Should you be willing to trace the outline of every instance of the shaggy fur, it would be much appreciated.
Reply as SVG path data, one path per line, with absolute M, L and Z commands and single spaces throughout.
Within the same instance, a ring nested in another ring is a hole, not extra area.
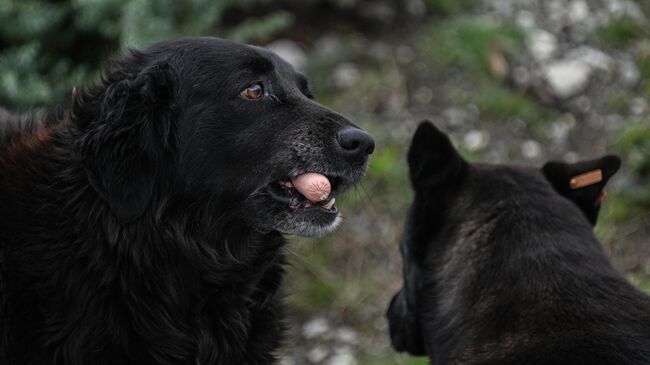
M 598 213 L 600 193 L 608 179 L 618 170 L 620 160 L 613 156 L 572 164 L 552 162 L 539 169 L 497 165 L 468 164 L 458 154 L 445 134 L 426 121 L 417 129 L 408 157 L 415 198 L 408 217 L 400 246 L 404 262 L 404 286 L 392 300 L 387 314 L 392 343 L 396 350 L 430 357 L 431 364 L 496 365 L 537 365 L 650 364 L 650 298 L 631 285 L 612 265 L 592 229 Z M 576 190 L 566 189 L 572 176 L 601 168 L 604 179 L 600 183 Z
M 283 274 L 283 233 L 318 235 L 332 230 L 340 218 L 336 209 L 290 207 L 277 190 L 280 183 L 309 170 L 329 176 L 335 195 L 358 181 L 364 173 L 373 140 L 345 118 L 313 102 L 306 79 L 277 56 L 261 48 L 213 38 L 194 38 L 161 43 L 142 51 L 133 51 L 107 64 L 103 84 L 73 93 L 72 107 L 57 114 L 39 118 L 0 116 L 0 363 L 13 365 L 162 364 L 206 365 L 211 364 L 272 364 L 282 337 L 282 308 L 280 288 Z M 339 132 L 351 129 L 360 136 L 362 151 L 337 142 Z M 260 100 L 245 99 L 240 93 L 255 82 L 264 87 Z

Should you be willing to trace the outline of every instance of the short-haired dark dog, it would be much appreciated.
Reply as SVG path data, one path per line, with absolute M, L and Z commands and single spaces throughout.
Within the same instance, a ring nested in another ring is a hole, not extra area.
M 446 135 L 426 121 L 417 129 L 408 154 L 410 173 L 415 195 L 400 246 L 404 262 L 404 286 L 392 300 L 387 314 L 393 348 L 397 350 L 430 357 L 431 364 L 538 365 L 650 364 L 650 298 L 633 286 L 612 265 L 592 229 L 597 217 L 604 184 L 619 168 L 620 160 L 613 156 L 571 164 L 552 162 L 539 169 L 497 165 L 469 164 L 461 158 Z
M 107 64 L 102 85 L 73 92 L 71 109 L 41 120 L 4 116 L 0 122 L 0 363 L 16 365 L 35 364 L 187 364 L 272 364 L 281 339 L 283 326 L 280 286 L 283 275 L 283 233 L 311 236 L 332 231 L 340 218 L 331 198 L 357 182 L 364 173 L 375 142 L 347 119 L 313 101 L 307 80 L 287 63 L 266 49 L 213 38 L 191 38 L 156 44 L 142 51 L 133 51 Z M 333 190 L 326 204 L 311 204 L 289 184 L 292 178 L 311 171 L 327 177 Z

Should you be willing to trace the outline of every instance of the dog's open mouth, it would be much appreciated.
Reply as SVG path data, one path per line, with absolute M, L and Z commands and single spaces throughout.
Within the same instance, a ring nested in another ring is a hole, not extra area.
M 286 205 L 290 209 L 297 212 L 301 210 L 319 210 L 325 213 L 337 214 L 338 210 L 335 204 L 336 200 L 335 196 L 340 190 L 342 186 L 342 178 L 333 176 L 328 176 L 315 173 L 309 173 L 290 178 L 280 180 L 270 184 L 267 189 L 271 197 L 275 200 Z M 307 177 L 307 179 L 300 179 L 303 177 Z M 311 180 L 305 182 L 303 180 Z

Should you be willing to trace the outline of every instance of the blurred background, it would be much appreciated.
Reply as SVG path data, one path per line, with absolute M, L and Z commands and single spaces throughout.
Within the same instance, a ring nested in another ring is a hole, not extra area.
M 404 158 L 410 137 L 420 119 L 430 119 L 450 134 L 467 160 L 540 166 L 549 159 L 574 161 L 616 152 L 625 160 L 623 170 L 611 181 L 597 231 L 617 266 L 638 286 L 650 292 L 650 0 L 121 0 L 0 0 L 0 105 L 14 111 L 53 106 L 67 101 L 72 87 L 98 81 L 102 60 L 122 50 L 180 36 L 213 35 L 270 47 L 308 75 L 319 101 L 351 118 L 374 135 L 378 145 L 363 185 L 342 199 L 343 225 L 336 233 L 319 240 L 293 238 L 287 248 L 290 264 L 286 288 L 291 324 L 290 337 L 282 353 L 283 365 L 426 364 L 426 359 L 396 354 L 390 348 L 384 314 L 389 298 L 401 285 L 398 245 L 404 214 L 412 197 Z

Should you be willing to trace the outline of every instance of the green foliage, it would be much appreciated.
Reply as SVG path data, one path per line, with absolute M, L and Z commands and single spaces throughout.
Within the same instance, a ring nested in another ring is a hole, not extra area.
M 449 72 L 449 69 L 456 68 L 466 73 L 473 81 L 473 87 L 468 90 L 457 90 L 449 92 L 450 95 L 456 94 L 459 102 L 478 105 L 481 115 L 496 120 L 505 120 L 518 118 L 530 121 L 546 120 L 555 115 L 526 96 L 511 89 L 495 80 L 491 74 L 489 61 L 491 53 L 497 52 L 507 59 L 523 48 L 524 44 L 524 36 L 521 30 L 515 25 L 496 24 L 482 18 L 472 17 L 461 17 L 448 21 L 436 23 L 424 38 L 424 47 L 433 66 L 437 73 L 443 75 Z
M 625 163 L 633 172 L 638 183 L 628 187 L 618 193 L 617 198 L 611 202 L 611 216 L 616 221 L 625 221 L 638 214 L 645 214 L 650 208 L 650 192 L 647 188 L 647 184 L 650 180 L 650 126 L 645 122 L 631 124 L 625 128 L 617 138 L 616 146 L 618 150 L 621 154 Z
M 632 42 L 646 35 L 647 31 L 644 26 L 635 20 L 627 17 L 621 17 L 610 21 L 610 22 L 596 31 L 596 36 L 601 42 L 610 47 L 617 48 L 624 47 L 628 45 Z
M 638 65 L 642 78 L 644 81 L 643 89 L 646 97 L 650 99 L 650 41 L 646 40 L 639 45 L 637 65 Z
M 383 146 L 373 154 L 367 177 L 367 183 L 372 185 L 372 190 L 378 189 L 386 192 L 385 196 L 389 197 L 393 200 L 404 201 L 409 201 L 411 197 L 411 188 L 405 154 L 403 145 L 393 142 Z
M 630 96 L 623 94 L 613 94 L 615 95 L 610 95 L 606 101 L 606 106 L 609 111 L 619 114 L 624 115 L 628 113 L 630 109 Z
M 266 40 L 292 23 L 293 17 L 285 12 L 276 12 L 260 18 L 251 18 L 240 24 L 232 26 L 224 26 L 224 15 L 227 9 L 251 7 L 262 0 L 90 0 L 69 0 L 54 2 L 40 0 L 0 1 L 0 104 L 10 108 L 26 108 L 49 105 L 64 101 L 72 87 L 86 81 L 98 80 L 101 62 L 112 53 L 121 49 L 140 47 L 165 39 L 203 35 L 222 36 L 244 41 L 261 41 Z
M 477 2 L 476 0 L 426 0 L 425 3 L 428 11 L 433 15 L 448 16 L 460 13 L 465 12 L 475 6 Z
M 634 274 L 631 276 L 631 280 L 633 284 L 643 291 L 650 294 L 650 278 L 646 275 L 638 274 Z
M 517 92 L 499 85 L 489 84 L 481 87 L 480 94 L 475 101 L 482 115 L 495 120 L 521 119 L 529 121 L 546 120 L 552 113 L 547 111 L 529 98 Z
M 465 71 L 472 72 L 476 74 L 486 76 L 490 74 L 489 61 L 490 47 L 497 47 L 508 55 L 523 47 L 524 39 L 522 31 L 514 25 L 508 25 L 496 24 L 480 18 L 460 18 L 449 21 L 438 23 L 429 31 L 425 41 L 425 47 L 428 51 L 429 57 L 433 64 L 440 69 L 445 69 L 451 67 L 457 67 Z
M 650 125 L 646 122 L 640 122 L 642 123 L 633 124 L 627 127 L 620 136 L 617 144 L 619 148 L 625 155 L 627 164 L 640 175 L 647 178 L 650 178 Z
M 611 199 L 610 204 L 608 215 L 616 222 L 623 222 L 628 220 L 638 213 L 638 210 L 633 201 L 623 192 L 622 192 L 617 195 L 615 199 Z M 603 234 L 607 232 L 601 232 Z
M 382 357 L 375 355 L 369 355 L 359 361 L 360 365 L 426 365 L 430 364 L 429 357 L 411 357 L 403 355 L 394 355 L 387 357 Z

